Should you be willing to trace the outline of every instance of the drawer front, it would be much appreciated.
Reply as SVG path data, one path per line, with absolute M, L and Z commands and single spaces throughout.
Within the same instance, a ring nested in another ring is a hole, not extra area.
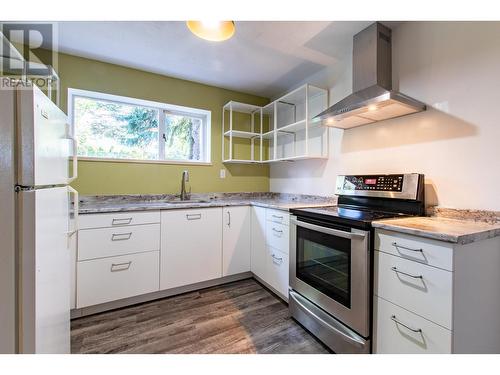
M 80 230 L 78 234 L 78 261 L 99 258 L 123 255 L 127 254 L 151 251 L 158 251 L 160 248 L 160 224 L 152 224 L 150 225 L 129 226 L 123 227 L 94 229 Z
M 154 251 L 145 253 L 135 254 L 109 258 L 90 260 L 77 263 L 77 308 L 85 307 L 152 292 L 159 290 L 159 251 Z
M 408 259 L 451 271 L 453 270 L 453 245 L 448 243 L 389 231 L 377 229 L 375 232 L 375 249 L 381 251 Z
M 276 249 L 270 248 L 272 247 L 267 247 L 267 264 L 266 268 L 267 280 L 266 280 L 269 284 L 286 298 L 288 298 L 289 280 L 289 261 L 288 254 L 282 252 Z
M 381 252 L 375 251 L 375 268 L 374 291 L 375 295 L 379 296 L 442 326 L 452 330 L 452 272 L 425 265 Z
M 374 353 L 379 354 L 451 354 L 452 332 L 423 318 L 378 297 L 374 299 Z
M 266 224 L 266 241 L 267 245 L 279 250 L 287 254 L 289 253 L 289 227 L 285 225 L 269 221 Z
M 289 224 L 289 213 L 281 210 L 267 209 L 266 212 L 266 220 L 269 221 L 276 223 L 281 224 L 288 226 Z
M 160 211 L 145 211 L 143 212 L 124 212 L 110 213 L 88 214 L 83 214 L 79 216 L 79 228 L 82 229 L 96 228 L 111 227 L 145 224 L 160 223 Z

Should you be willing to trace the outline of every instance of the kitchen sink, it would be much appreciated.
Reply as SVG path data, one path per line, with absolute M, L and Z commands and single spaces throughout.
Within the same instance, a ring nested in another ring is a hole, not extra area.
M 169 200 L 165 201 L 165 203 L 174 204 L 185 204 L 202 203 L 207 203 L 210 201 L 208 200 L 200 199 L 196 199 L 184 200 L 176 199 L 174 200 Z

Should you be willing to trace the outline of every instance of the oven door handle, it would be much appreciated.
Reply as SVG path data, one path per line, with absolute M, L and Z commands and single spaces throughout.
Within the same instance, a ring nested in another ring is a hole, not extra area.
M 348 232 L 330 228 L 320 226 L 304 222 L 291 218 L 290 220 L 292 224 L 312 230 L 326 234 L 332 235 L 348 239 L 364 239 L 367 235 L 364 233 L 356 233 Z

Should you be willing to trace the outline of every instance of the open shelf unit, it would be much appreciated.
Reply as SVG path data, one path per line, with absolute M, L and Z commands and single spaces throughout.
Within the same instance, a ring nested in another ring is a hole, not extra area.
M 223 162 L 243 162 L 243 158 L 233 158 L 233 143 L 235 139 L 240 138 L 250 139 L 251 145 L 250 157 L 246 162 L 253 163 L 266 163 L 282 161 L 291 161 L 305 159 L 324 159 L 328 157 L 328 129 L 322 125 L 320 121 L 314 121 L 313 118 L 328 107 L 328 91 L 324 89 L 306 84 L 262 107 L 254 106 L 242 103 L 230 102 L 223 107 L 223 112 L 229 111 L 229 131 L 225 128 L 223 115 Z M 250 130 L 233 130 L 233 112 L 243 112 L 251 115 Z M 225 159 L 226 140 L 229 140 L 229 158 Z

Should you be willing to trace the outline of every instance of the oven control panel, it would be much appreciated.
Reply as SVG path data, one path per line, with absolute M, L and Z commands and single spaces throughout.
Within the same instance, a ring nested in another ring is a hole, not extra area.
M 401 192 L 403 187 L 404 175 L 402 174 L 393 174 L 389 175 L 356 175 L 344 176 L 342 190 L 371 191 L 378 191 Z

